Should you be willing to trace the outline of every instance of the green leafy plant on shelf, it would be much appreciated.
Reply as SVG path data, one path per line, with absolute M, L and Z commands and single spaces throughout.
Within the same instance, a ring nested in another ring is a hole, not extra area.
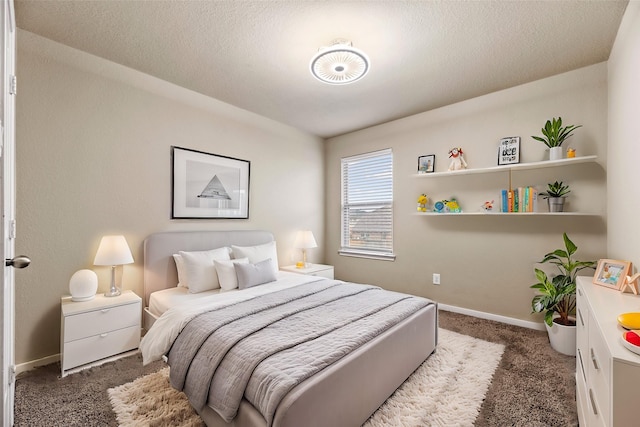
M 555 265 L 561 273 L 550 279 L 542 269 L 534 268 L 538 282 L 530 287 L 540 292 L 532 299 L 532 310 L 536 313 L 545 313 L 545 323 L 550 327 L 553 322 L 567 326 L 575 326 L 575 321 L 570 316 L 575 315 L 576 302 L 575 297 L 577 272 L 587 268 L 595 268 L 596 261 L 580 261 L 572 259 L 572 255 L 577 251 L 577 247 L 564 232 L 563 235 L 565 249 L 557 249 L 546 254 L 540 264 L 548 263 Z M 556 312 L 559 316 L 554 319 Z
M 571 136 L 573 131 L 583 126 L 581 125 L 569 125 L 562 128 L 562 118 L 558 117 L 547 121 L 545 125 L 541 130 L 544 137 L 536 136 L 532 136 L 533 139 L 542 142 L 550 148 L 561 146 L 565 140 Z
M 547 183 L 548 187 L 546 192 L 539 193 L 544 199 L 565 197 L 571 190 L 569 189 L 569 185 L 564 185 L 562 181 L 556 181 L 553 183 Z

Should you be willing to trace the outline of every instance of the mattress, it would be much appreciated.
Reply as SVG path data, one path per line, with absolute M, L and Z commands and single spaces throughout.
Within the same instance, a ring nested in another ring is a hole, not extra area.
M 189 303 L 200 300 L 205 297 L 209 297 L 219 294 L 238 292 L 238 289 L 228 290 L 217 289 L 198 293 L 190 293 L 186 287 L 173 287 L 157 291 L 150 293 L 148 309 L 151 314 L 157 318 L 171 308 L 184 303 Z M 288 281 L 302 278 L 299 274 L 282 271 L 278 272 L 278 281 Z
M 215 295 L 220 293 L 220 289 L 213 290 L 200 293 L 189 293 L 188 288 L 182 287 L 176 287 L 154 292 L 150 295 L 149 304 L 149 310 L 154 316 L 159 317 L 172 307 L 183 303 L 197 300 L 207 296 Z

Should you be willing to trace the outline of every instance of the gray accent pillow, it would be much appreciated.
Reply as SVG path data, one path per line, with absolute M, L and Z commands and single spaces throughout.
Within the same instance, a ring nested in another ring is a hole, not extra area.
M 275 281 L 277 278 L 277 274 L 273 267 L 272 259 L 270 258 L 254 264 L 248 263 L 235 263 L 234 266 L 237 276 L 239 289 L 244 289 L 263 284 Z

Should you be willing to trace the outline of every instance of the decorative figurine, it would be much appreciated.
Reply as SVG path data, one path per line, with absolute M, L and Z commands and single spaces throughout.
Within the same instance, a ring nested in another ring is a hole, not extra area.
M 426 195 L 425 194 L 421 194 L 418 198 L 417 203 L 417 211 L 420 212 L 426 212 L 427 210 L 428 199 Z
M 625 281 L 620 290 L 620 292 L 624 293 L 627 287 L 634 293 L 632 294 L 638 295 L 639 292 L 638 287 L 638 280 L 640 277 L 640 273 L 636 273 L 635 275 L 631 276 L 627 275 Z
M 441 213 L 461 213 L 462 211 L 456 199 L 451 197 L 451 200 L 446 200 L 437 201 L 434 205 L 434 211 Z
M 494 200 L 490 200 L 492 201 L 485 201 L 481 207 L 482 210 L 489 212 L 491 212 L 493 209 Z
M 575 158 L 576 156 L 576 150 L 573 148 L 568 148 L 567 151 L 567 158 Z
M 467 168 L 467 164 L 463 157 L 463 152 L 462 148 L 458 147 L 453 147 L 449 152 L 449 156 L 451 160 L 448 170 L 451 171 L 459 170 Z

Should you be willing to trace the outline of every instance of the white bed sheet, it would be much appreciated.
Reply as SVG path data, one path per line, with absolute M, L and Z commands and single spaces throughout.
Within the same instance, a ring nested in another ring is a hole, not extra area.
M 219 294 L 222 289 L 217 289 L 199 293 L 189 293 L 188 288 L 184 287 L 176 287 L 154 292 L 150 295 L 148 309 L 154 316 L 159 317 L 172 307 L 187 302 L 199 299 L 203 297 Z M 234 292 L 232 291 L 222 291 L 225 292 Z
M 320 280 L 329 280 L 321 277 L 279 271 L 277 280 L 272 282 L 242 290 L 224 291 L 206 295 L 202 293 L 189 295 L 201 295 L 197 298 L 186 298 L 180 302 L 175 302 L 181 298 L 176 292 L 172 297 L 172 301 L 175 305 L 166 310 L 155 322 L 142 339 L 140 345 L 144 365 L 159 359 L 168 352 L 173 342 L 187 323 L 196 316 L 206 311 L 243 301 L 265 294 Z

